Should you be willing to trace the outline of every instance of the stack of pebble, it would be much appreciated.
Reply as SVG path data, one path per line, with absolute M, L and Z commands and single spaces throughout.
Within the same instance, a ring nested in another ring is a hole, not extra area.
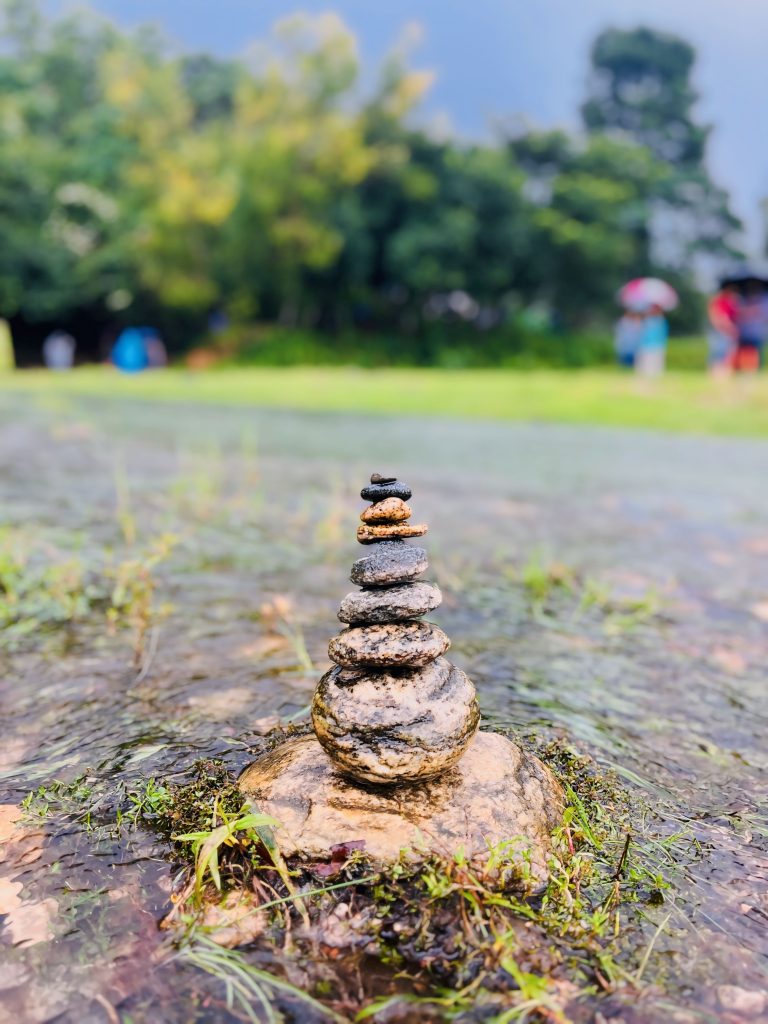
M 441 603 L 439 588 L 421 578 L 427 569 L 426 552 L 408 541 L 426 534 L 426 526 L 410 524 L 410 489 L 398 480 L 375 474 L 361 496 L 372 503 L 362 514 L 357 536 L 368 552 L 354 563 L 351 578 L 360 588 L 344 597 L 338 616 L 347 627 L 330 642 L 329 653 L 336 665 L 319 681 L 312 707 L 315 735 L 292 736 L 247 767 L 239 779 L 240 788 L 252 804 L 281 823 L 276 833 L 283 855 L 326 861 L 341 842 L 362 842 L 368 857 L 385 863 L 431 855 L 452 859 L 459 849 L 482 875 L 492 880 L 499 870 L 491 851 L 500 844 L 521 867 L 521 886 L 532 889 L 547 882 L 552 830 L 562 823 L 563 792 L 545 765 L 500 734 L 478 731 L 479 716 L 474 688 L 469 679 L 443 656 L 450 644 L 444 632 L 421 618 Z
M 408 539 L 425 535 L 427 525 L 410 523 L 410 489 L 396 478 L 373 474 L 360 496 L 371 503 L 362 513 L 356 539 L 371 550 L 352 565 L 351 580 L 362 588 L 345 596 L 337 616 L 349 626 L 330 641 L 329 656 L 336 664 L 319 682 L 311 710 L 318 740 L 339 770 L 357 781 L 381 784 L 432 779 L 458 762 L 479 726 L 479 714 L 474 686 L 462 671 L 443 657 L 451 642 L 437 625 L 419 620 L 442 602 L 438 586 L 420 579 L 429 566 L 425 549 L 408 544 Z

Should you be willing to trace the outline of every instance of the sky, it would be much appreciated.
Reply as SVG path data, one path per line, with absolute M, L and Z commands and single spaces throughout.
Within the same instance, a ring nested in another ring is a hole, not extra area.
M 435 81 L 424 107 L 425 118 L 450 124 L 457 135 L 472 138 L 487 137 L 494 120 L 521 114 L 536 127 L 576 126 L 587 79 L 589 47 L 596 34 L 606 26 L 632 27 L 642 24 L 683 35 L 700 53 L 694 81 L 702 98 L 696 113 L 714 128 L 710 149 L 710 164 L 714 177 L 731 191 L 736 211 L 748 223 L 748 244 L 754 251 L 762 244 L 763 224 L 759 203 L 768 193 L 768 134 L 764 107 L 768 82 L 768 0 L 511 0 L 298 0 L 296 4 L 274 0 L 90 0 L 89 6 L 128 26 L 154 22 L 183 48 L 236 56 L 254 39 L 266 36 L 272 23 L 298 10 L 314 13 L 334 10 L 357 35 L 365 67 L 374 67 L 411 22 L 421 26 L 421 41 L 412 54 L 412 65 L 435 72 Z M 70 10 L 74 5 L 70 0 L 48 0 L 51 10 Z

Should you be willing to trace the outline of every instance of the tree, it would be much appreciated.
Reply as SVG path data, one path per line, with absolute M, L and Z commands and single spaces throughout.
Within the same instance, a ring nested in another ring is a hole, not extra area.
M 314 319 L 316 300 L 306 289 L 307 276 L 333 265 L 343 246 L 343 235 L 328 213 L 371 170 L 376 154 L 365 142 L 362 121 L 350 105 L 359 70 L 354 37 L 335 15 L 327 14 L 312 18 L 300 15 L 281 21 L 258 55 L 259 59 L 238 92 L 229 133 L 230 158 L 238 180 L 237 208 L 222 234 L 221 254 L 229 280 L 227 305 L 237 317 L 264 315 L 292 324 Z
M 530 247 L 531 275 L 539 284 L 539 297 L 545 299 L 567 324 L 592 319 L 596 311 L 612 309 L 616 290 L 626 279 L 653 271 L 646 229 L 648 202 L 667 172 L 645 146 L 598 135 L 581 142 L 560 131 L 548 132 L 531 132 L 509 139 L 508 146 L 515 160 L 526 173 L 526 192 L 534 210 L 532 217 L 537 232 Z
M 460 148 L 455 145 L 412 140 L 411 162 L 431 176 L 431 185 L 409 201 L 399 222 L 388 232 L 385 255 L 385 268 L 391 281 L 406 286 L 412 303 L 420 308 L 432 292 L 466 291 L 478 302 L 496 303 L 515 286 L 522 274 L 530 251 L 531 227 L 528 207 L 523 197 L 523 175 L 503 151 L 481 147 Z
M 592 69 L 590 93 L 582 109 L 585 125 L 591 133 L 622 134 L 648 147 L 659 160 L 684 166 L 698 166 L 703 162 L 709 127 L 697 125 L 693 120 L 692 111 L 697 98 L 690 81 L 695 59 L 694 48 L 682 39 L 646 28 L 627 31 L 609 29 L 600 34 L 594 42 L 591 53 Z
M 69 326 L 74 319 L 88 319 L 97 329 L 107 313 L 104 300 L 130 278 L 131 255 L 123 244 L 119 206 L 114 197 L 118 167 L 125 153 L 115 135 L 100 89 L 98 67 L 100 58 L 113 44 L 118 33 L 108 23 L 72 17 L 49 25 L 42 21 L 34 4 L 11 1 L 0 8 L 3 46 L 0 61 L 0 209 L 0 313 L 11 320 L 15 339 L 36 344 L 52 325 Z M 21 350 L 22 362 L 31 355 Z
M 694 47 L 677 37 L 642 27 L 632 30 L 609 29 L 600 34 L 591 49 L 592 71 L 589 94 L 581 110 L 586 128 L 592 134 L 632 140 L 647 148 L 661 162 L 667 165 L 669 173 L 659 180 L 649 218 L 657 261 L 682 271 L 688 268 L 693 257 L 703 252 L 730 259 L 736 252 L 735 236 L 742 225 L 730 210 L 727 193 L 712 181 L 706 165 L 706 150 L 711 127 L 697 122 L 694 110 L 698 97 L 691 80 L 696 58 Z
M 181 72 L 181 83 L 192 106 L 196 123 L 201 123 L 230 116 L 234 109 L 236 93 L 245 73 L 244 68 L 234 61 L 218 59 L 208 54 L 200 53 L 182 56 L 180 68 Z
M 418 129 L 410 116 L 430 82 L 430 75 L 412 69 L 402 46 L 386 58 L 372 90 L 361 79 L 355 37 L 336 15 L 287 18 L 239 61 L 175 53 L 149 29 L 126 33 L 106 20 L 82 13 L 50 22 L 34 0 L 0 0 L 0 311 L 33 356 L 52 327 L 69 328 L 90 357 L 99 354 L 99 336 L 126 323 L 150 323 L 163 331 L 172 348 L 182 349 L 205 335 L 211 311 L 224 311 L 241 335 L 255 319 L 330 330 L 363 325 L 386 331 L 389 351 L 426 361 L 480 348 L 473 328 L 498 324 L 503 315 L 531 304 L 546 305 L 568 325 L 604 320 L 614 312 L 614 292 L 625 278 L 662 272 L 682 288 L 692 285 L 691 260 L 707 252 L 723 254 L 736 222 L 706 169 L 707 129 L 693 117 L 693 51 L 685 42 L 646 30 L 604 33 L 595 45 L 592 93 L 585 107 L 586 138 L 564 132 L 519 132 L 496 144 L 468 144 Z

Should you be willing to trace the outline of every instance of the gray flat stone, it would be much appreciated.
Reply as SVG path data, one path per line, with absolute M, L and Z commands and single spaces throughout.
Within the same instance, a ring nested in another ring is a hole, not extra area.
M 282 823 L 275 833 L 283 855 L 330 860 L 333 845 L 362 839 L 366 855 L 382 863 L 398 861 L 404 849 L 414 861 L 432 855 L 452 858 L 460 849 L 476 870 L 493 880 L 499 869 L 488 866 L 489 850 L 505 841 L 512 863 L 529 862 L 530 868 L 519 878 L 518 889 L 537 889 L 546 882 L 552 831 L 562 823 L 563 791 L 546 766 L 512 742 L 496 734 L 478 732 L 458 764 L 434 780 L 393 786 L 362 785 L 349 779 L 334 764 L 313 735 L 289 740 L 247 768 L 239 780 L 242 791 L 258 808 Z
M 425 572 L 428 567 L 428 561 L 425 549 L 409 545 L 402 541 L 385 541 L 371 546 L 371 553 L 355 561 L 352 568 L 350 578 L 352 582 L 361 586 L 386 586 L 412 580 Z
M 344 597 L 339 608 L 338 617 L 342 622 L 358 625 L 397 622 L 418 618 L 441 605 L 442 597 L 439 587 L 425 581 L 417 581 L 385 588 L 377 588 L 350 592 Z
M 442 657 L 422 669 L 369 673 L 334 668 L 324 675 L 317 688 L 312 705 L 313 723 L 318 740 L 340 769 L 358 780 L 383 784 L 432 778 L 456 764 L 466 749 L 479 724 L 480 716 L 474 687 L 466 674 Z
M 359 626 L 355 626 L 345 630 L 330 641 L 328 651 L 331 660 L 344 667 L 358 668 L 421 667 L 441 656 L 450 646 L 450 638 L 437 626 L 428 622 L 407 622 Z

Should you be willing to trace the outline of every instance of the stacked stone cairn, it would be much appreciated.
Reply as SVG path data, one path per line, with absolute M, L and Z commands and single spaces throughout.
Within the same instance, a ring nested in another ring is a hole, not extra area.
M 420 578 L 429 568 L 425 549 L 408 542 L 427 533 L 428 525 L 411 523 L 410 488 L 396 478 L 374 474 L 360 496 L 371 503 L 361 514 L 362 525 L 357 530 L 357 540 L 370 550 L 352 566 L 351 580 L 361 588 L 343 598 L 337 617 L 348 626 L 329 642 L 329 657 L 336 665 L 319 680 L 311 712 L 316 736 L 335 766 L 347 777 L 361 782 L 385 785 L 434 779 L 458 762 L 478 728 L 480 718 L 474 686 L 465 674 L 443 656 L 451 643 L 441 628 L 421 618 L 441 604 L 441 594 L 437 586 Z
M 424 548 L 408 542 L 427 533 L 427 525 L 411 523 L 410 489 L 399 480 L 374 474 L 361 496 L 371 503 L 362 513 L 358 539 L 367 552 L 352 565 L 351 580 L 360 587 L 343 598 L 338 615 L 346 627 L 330 641 L 329 653 L 334 665 L 319 681 L 312 705 L 314 734 L 289 737 L 247 767 L 238 781 L 242 792 L 254 805 L 280 822 L 276 837 L 283 855 L 326 861 L 340 844 L 359 841 L 370 858 L 385 863 L 432 854 L 452 858 L 458 850 L 492 879 L 496 870 L 489 851 L 499 844 L 514 845 L 526 868 L 526 887 L 545 884 L 552 829 L 561 821 L 564 794 L 546 766 L 506 737 L 478 730 L 479 716 L 474 687 L 464 673 L 444 657 L 450 643 L 444 631 L 422 618 L 441 604 L 440 589 L 421 578 L 429 566 Z

